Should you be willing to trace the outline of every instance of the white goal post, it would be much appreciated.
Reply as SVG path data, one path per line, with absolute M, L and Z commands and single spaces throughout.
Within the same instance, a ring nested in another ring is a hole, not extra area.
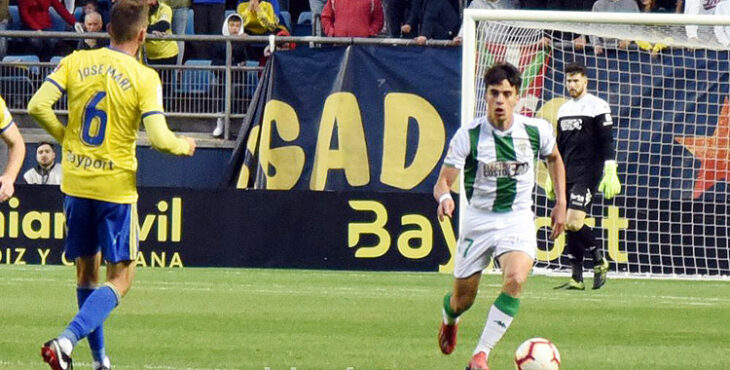
M 461 105 L 462 125 L 485 113 L 483 74 L 495 62 L 509 61 L 522 71 L 521 99 L 517 111 L 526 115 L 544 118 L 555 126 L 558 108 L 565 100 L 563 67 L 572 62 L 585 63 L 589 72 L 589 92 L 608 101 L 613 115 L 616 153 L 623 190 L 619 196 L 609 201 L 597 196 L 587 223 L 595 228 L 599 243 L 611 262 L 611 271 L 636 276 L 699 278 L 730 278 L 730 116 L 730 16 L 639 13 L 616 13 L 465 9 L 463 22 L 462 97 Z M 538 268 L 556 270 L 570 267 L 563 252 L 564 238 L 554 243 L 547 238 L 550 206 L 541 187 L 546 171 L 540 164 L 535 192 L 538 236 Z M 466 202 L 462 191 L 460 204 L 463 212 Z M 578 39 L 585 41 L 586 47 L 579 48 Z

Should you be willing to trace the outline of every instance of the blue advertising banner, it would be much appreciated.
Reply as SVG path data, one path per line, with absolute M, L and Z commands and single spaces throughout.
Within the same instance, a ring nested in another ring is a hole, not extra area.
M 451 220 L 438 221 L 434 199 L 429 195 L 420 193 L 406 194 L 374 192 L 356 192 L 267 191 L 224 189 L 141 188 L 138 205 L 140 250 L 136 258 L 136 266 L 158 268 L 208 267 L 248 267 L 370 270 L 452 271 L 456 241 Z M 63 196 L 58 186 L 18 185 L 15 196 L 0 205 L 0 264 L 56 264 L 73 265 L 62 252 L 65 235 L 65 219 L 62 208 Z
M 454 48 L 444 49 L 412 47 L 360 46 L 320 49 L 297 49 L 291 52 L 277 53 L 265 72 L 268 84 L 260 99 L 257 119 L 249 125 L 247 140 L 238 143 L 245 146 L 248 153 L 232 163 L 235 169 L 230 171 L 229 183 L 245 188 L 290 190 L 405 191 L 428 192 L 436 179 L 439 164 L 449 139 L 460 125 L 460 51 Z M 238 172 L 241 162 L 245 163 L 243 171 Z

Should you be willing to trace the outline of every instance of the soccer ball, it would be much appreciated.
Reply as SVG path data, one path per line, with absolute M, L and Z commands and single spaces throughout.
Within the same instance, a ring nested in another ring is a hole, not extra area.
M 516 351 L 515 356 L 515 364 L 517 370 L 558 370 L 560 366 L 560 355 L 555 345 L 547 339 L 543 338 L 531 338 L 521 344 Z

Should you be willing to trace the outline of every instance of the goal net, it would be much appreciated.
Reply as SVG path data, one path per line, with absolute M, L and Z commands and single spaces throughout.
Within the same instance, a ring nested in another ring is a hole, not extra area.
M 510 11 L 467 9 L 464 19 L 462 85 L 462 125 L 485 112 L 483 73 L 494 63 L 506 61 L 518 67 L 524 74 L 517 111 L 525 115 L 544 118 L 555 126 L 558 108 L 566 99 L 563 70 L 568 63 L 578 62 L 588 66 L 589 92 L 609 102 L 613 118 L 616 158 L 623 188 L 620 195 L 610 201 L 596 195 L 587 223 L 592 226 L 613 271 L 635 275 L 730 278 L 728 187 L 730 180 L 730 76 L 727 27 L 730 22 L 718 16 L 690 16 L 669 14 Z M 544 165 L 540 163 L 535 191 L 538 238 L 538 267 L 556 270 L 569 268 L 564 236 L 554 242 L 549 240 L 550 206 L 541 187 L 547 172 Z M 583 265 L 589 270 L 592 260 Z M 584 39 L 586 46 L 579 48 Z

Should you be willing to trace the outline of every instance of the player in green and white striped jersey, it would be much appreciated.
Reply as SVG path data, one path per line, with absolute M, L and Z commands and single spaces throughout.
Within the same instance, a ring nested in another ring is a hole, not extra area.
M 444 297 L 443 320 L 439 334 L 439 344 L 443 353 L 450 354 L 455 346 L 458 317 L 472 305 L 477 293 L 482 271 L 494 257 L 503 272 L 502 291 L 490 309 L 485 327 L 470 363 L 467 369 L 488 369 L 486 361 L 491 350 L 505 333 L 518 309 L 521 289 L 532 267 L 537 248 L 532 207 L 532 196 L 535 183 L 535 164 L 538 159 L 545 159 L 556 190 L 556 194 L 562 194 L 565 187 L 565 169 L 553 135 L 552 127 L 545 120 L 530 118 L 513 112 L 519 99 L 520 73 L 513 65 L 505 63 L 493 66 L 485 73 L 487 116 L 477 118 L 468 125 L 459 129 L 451 141 L 450 146 L 434 190 L 434 196 L 439 203 L 437 215 L 451 217 L 455 206 L 449 190 L 463 169 L 465 195 L 468 201 L 462 218 L 454 272 L 455 277 L 454 290 Z M 566 213 L 566 198 L 557 199 L 552 212 L 552 238 L 556 238 L 563 231 Z

